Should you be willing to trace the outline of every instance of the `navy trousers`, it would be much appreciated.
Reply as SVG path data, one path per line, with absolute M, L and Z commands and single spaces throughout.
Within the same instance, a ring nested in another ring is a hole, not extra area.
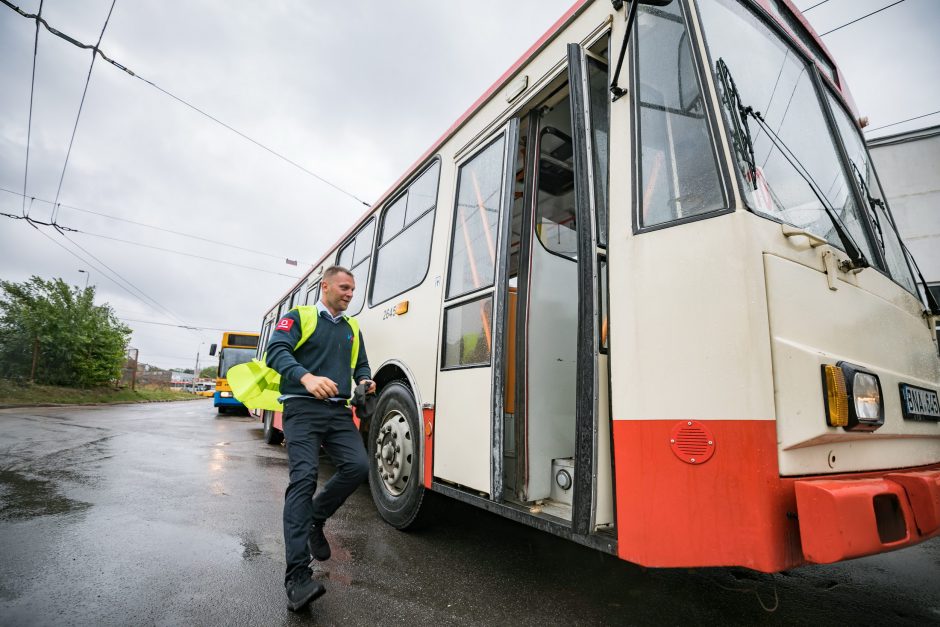
M 308 567 L 310 559 L 307 543 L 312 524 L 325 522 L 367 477 L 368 461 L 362 439 L 353 422 L 351 410 L 343 405 L 330 404 L 312 399 L 290 398 L 285 400 L 283 416 L 283 428 L 287 444 L 290 482 L 286 490 L 283 517 L 286 563 L 285 583 Z M 329 481 L 317 492 L 318 464 L 321 444 L 336 466 L 336 471 Z

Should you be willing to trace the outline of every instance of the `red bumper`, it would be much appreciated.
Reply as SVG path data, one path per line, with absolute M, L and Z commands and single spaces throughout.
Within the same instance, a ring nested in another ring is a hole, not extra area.
M 798 480 L 794 482 L 802 548 L 805 559 L 817 563 L 830 563 L 909 546 L 940 534 L 940 468 L 931 470 L 890 473 L 871 478 Z

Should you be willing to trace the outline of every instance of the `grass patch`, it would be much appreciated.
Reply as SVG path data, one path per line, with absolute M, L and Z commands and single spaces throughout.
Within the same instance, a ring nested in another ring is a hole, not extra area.
M 0 380 L 0 404 L 21 405 L 29 405 L 50 403 L 65 404 L 83 404 L 189 400 L 203 398 L 187 392 L 173 391 L 166 387 L 152 386 L 138 386 L 136 390 L 108 387 L 87 389 L 42 385 Z

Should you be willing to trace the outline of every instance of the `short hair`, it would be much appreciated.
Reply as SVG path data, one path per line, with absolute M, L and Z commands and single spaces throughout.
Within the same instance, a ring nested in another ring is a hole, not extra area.
M 325 270 L 322 276 L 322 280 L 326 281 L 331 279 L 338 274 L 346 274 L 352 277 L 354 277 L 353 273 L 348 269 L 342 266 L 338 265 L 332 265 Z

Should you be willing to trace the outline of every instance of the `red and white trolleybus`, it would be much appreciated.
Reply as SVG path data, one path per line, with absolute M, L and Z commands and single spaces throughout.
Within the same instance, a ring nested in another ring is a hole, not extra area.
M 649 0 L 632 2 L 579 1 L 450 128 L 263 319 L 261 349 L 278 318 L 293 305 L 314 303 L 322 270 L 335 262 L 352 270 L 358 286 L 348 312 L 360 319 L 379 393 L 377 416 L 360 426 L 372 460 L 370 488 L 380 515 L 402 529 L 416 521 L 425 491 L 438 492 L 649 567 L 736 566 L 771 572 L 810 562 L 827 563 L 903 547 L 940 535 L 940 357 L 932 329 L 936 306 L 922 295 L 864 144 L 853 103 L 835 61 L 790 0 Z M 263 414 L 268 442 L 280 441 L 280 415 Z

